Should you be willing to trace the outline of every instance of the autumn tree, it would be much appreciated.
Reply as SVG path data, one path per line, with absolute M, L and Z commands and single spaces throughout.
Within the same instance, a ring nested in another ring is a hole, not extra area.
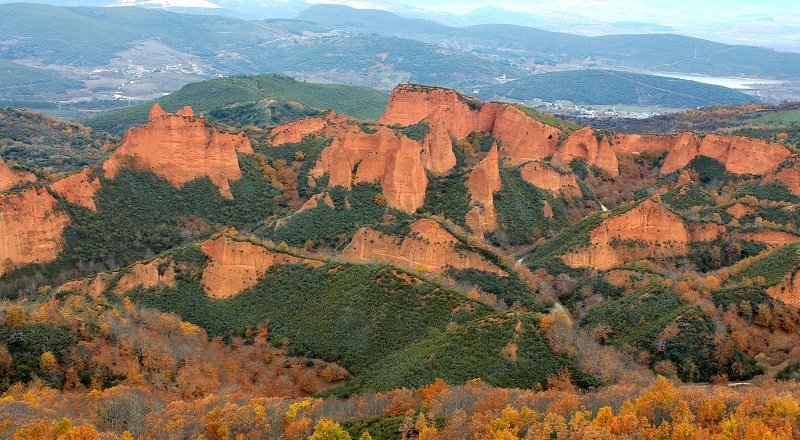
M 336 422 L 331 419 L 323 418 L 317 422 L 313 433 L 309 438 L 309 440 L 351 440 L 350 435 Z

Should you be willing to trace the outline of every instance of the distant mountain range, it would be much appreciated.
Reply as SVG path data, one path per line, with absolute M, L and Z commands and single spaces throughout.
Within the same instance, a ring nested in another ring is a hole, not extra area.
M 507 99 L 542 98 L 542 93 L 512 93 L 499 86 L 498 78 L 524 78 L 541 82 L 545 77 L 530 76 L 532 72 L 584 69 L 668 71 L 709 75 L 793 79 L 800 77 L 800 55 L 752 47 L 732 46 L 671 34 L 588 37 L 510 25 L 447 26 L 432 21 L 402 17 L 388 12 L 318 4 L 300 13 L 296 19 L 249 20 L 217 15 L 180 14 L 158 9 L 134 8 L 62 7 L 24 3 L 0 5 L 0 58 L 7 73 L 0 82 L 0 100 L 63 102 L 155 99 L 192 82 L 225 76 L 260 73 L 280 73 L 310 81 L 362 85 L 384 90 L 409 81 L 456 88 L 469 93 L 476 89 Z M 646 93 L 635 96 L 603 96 L 618 92 L 623 84 L 586 93 L 552 97 L 580 102 L 641 103 L 683 108 L 716 103 L 738 103 L 750 99 L 741 94 L 689 82 L 669 81 L 668 93 Z M 578 73 L 557 76 L 560 84 L 573 91 L 592 74 Z M 167 6 L 203 6 L 205 2 L 164 2 Z M 664 79 L 651 78 L 644 82 L 664 84 Z

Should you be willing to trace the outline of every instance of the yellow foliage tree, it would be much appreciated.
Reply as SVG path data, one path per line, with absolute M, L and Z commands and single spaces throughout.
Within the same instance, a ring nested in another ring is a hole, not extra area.
M 351 440 L 350 435 L 336 422 L 331 419 L 324 418 L 318 421 L 316 425 L 313 433 L 309 438 L 309 440 Z

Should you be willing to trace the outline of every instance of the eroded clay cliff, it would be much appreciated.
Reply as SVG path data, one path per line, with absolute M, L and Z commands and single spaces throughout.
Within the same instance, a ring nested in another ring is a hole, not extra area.
M 122 143 L 102 165 L 106 178 L 114 178 L 122 168 L 127 167 L 148 170 L 166 179 L 175 187 L 180 187 L 187 182 L 200 177 L 208 177 L 219 189 L 221 194 L 226 197 L 231 197 L 229 182 L 241 178 L 241 173 L 236 152 L 252 153 L 252 147 L 245 133 L 234 134 L 221 132 L 208 126 L 204 119 L 193 117 L 189 109 L 182 110 L 180 115 L 172 115 L 165 112 L 156 105 L 151 112 L 151 117 L 147 124 L 130 129 L 126 134 Z
M 589 165 L 597 166 L 607 172 L 610 176 L 614 177 L 619 175 L 619 170 L 617 157 L 605 136 L 597 136 L 594 129 L 589 126 L 571 133 L 567 139 L 558 147 L 556 152 L 552 159 L 553 163 L 561 165 L 567 165 L 574 160 L 579 159 L 585 159 Z
M 70 222 L 68 215 L 59 207 L 56 199 L 44 188 L 32 188 L 16 194 L 0 194 L 0 276 L 13 269 L 30 263 L 46 263 L 56 259 L 63 247 L 62 232 Z
M 691 224 L 652 200 L 648 199 L 626 213 L 607 218 L 600 225 L 590 232 L 589 246 L 566 254 L 561 258 L 571 267 L 590 267 L 600 270 L 606 270 L 617 266 L 630 259 L 687 255 L 689 250 L 687 245 L 692 241 L 706 241 L 714 239 L 725 230 L 724 226 L 712 223 L 703 223 Z
M 502 190 L 502 183 L 499 171 L 499 158 L 497 146 L 495 143 L 484 159 L 476 165 L 470 173 L 467 182 L 471 202 L 476 205 L 467 213 L 466 220 L 467 224 L 476 235 L 481 236 L 485 233 L 495 230 L 497 226 L 497 221 L 494 203 L 494 193 Z
M 368 228 L 359 229 L 350 243 L 340 254 L 343 259 L 351 261 L 378 261 L 393 264 L 413 270 L 419 270 L 435 272 L 443 272 L 449 268 L 480 270 L 506 276 L 506 272 L 477 253 L 457 248 L 458 240 L 435 221 L 428 219 L 419 219 L 410 226 L 411 231 L 406 237 L 399 237 L 382 233 Z
M 574 174 L 560 171 L 539 162 L 531 162 L 520 167 L 520 173 L 521 177 L 533 185 L 549 192 L 555 196 L 576 197 L 581 197 L 581 192 Z
M 32 183 L 37 181 L 36 176 L 32 173 L 24 171 L 14 170 L 0 157 L 0 192 L 2 192 L 24 183 Z
M 268 269 L 275 265 L 284 264 L 301 263 L 317 266 L 323 264 L 319 261 L 305 259 L 282 253 L 272 251 L 259 245 L 247 242 L 237 241 L 224 237 L 220 237 L 199 244 L 200 249 L 206 254 L 209 260 L 203 272 L 201 281 L 205 289 L 210 296 L 217 298 L 225 298 L 234 296 L 255 285 Z
M 66 177 L 51 184 L 50 188 L 60 196 L 70 203 L 87 208 L 92 211 L 96 211 L 96 206 L 94 198 L 101 185 L 100 179 L 95 174 L 91 168 L 85 168 L 79 172 Z

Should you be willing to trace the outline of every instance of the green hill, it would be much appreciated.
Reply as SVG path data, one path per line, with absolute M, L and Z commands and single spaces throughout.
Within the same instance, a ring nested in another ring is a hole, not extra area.
M 576 103 L 594 105 L 633 104 L 685 108 L 716 104 L 741 104 L 756 101 L 753 97 L 728 88 L 691 81 L 665 77 L 607 70 L 575 70 L 534 75 L 483 89 L 479 96 L 484 99 L 499 98 L 524 101 L 538 98 L 545 101 L 568 100 Z
M 11 97 L 18 99 L 48 95 L 60 94 L 72 89 L 82 88 L 81 82 L 61 76 L 54 72 L 25 66 L 5 60 L 0 59 L 0 99 Z
M 198 113 L 209 113 L 237 103 L 248 103 L 271 99 L 299 102 L 304 106 L 320 110 L 333 109 L 343 114 L 366 119 L 375 119 L 383 112 L 389 97 L 382 92 L 365 87 L 330 84 L 322 84 L 308 83 L 285 76 L 277 75 L 252 75 L 211 80 L 190 84 L 175 92 L 154 101 L 114 111 L 87 119 L 83 122 L 96 130 L 120 135 L 128 128 L 146 121 L 149 110 L 156 101 L 166 110 L 172 112 L 176 111 L 185 105 L 190 105 Z

